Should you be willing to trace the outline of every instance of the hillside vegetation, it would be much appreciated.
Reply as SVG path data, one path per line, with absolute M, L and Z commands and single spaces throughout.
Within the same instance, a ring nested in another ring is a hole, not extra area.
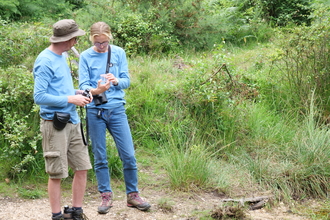
M 33 83 L 32 68 L 36 56 L 49 45 L 48 39 L 52 33 L 52 24 L 61 18 L 74 18 L 80 27 L 88 32 L 91 24 L 101 20 L 109 23 L 112 29 L 115 44 L 124 48 L 128 55 L 131 85 L 126 91 L 127 111 L 140 166 L 150 169 L 154 172 L 166 175 L 172 189 L 187 192 L 206 190 L 216 190 L 230 196 L 235 196 L 238 189 L 247 196 L 257 192 L 267 192 L 274 197 L 276 202 L 299 202 L 309 199 L 329 200 L 330 186 L 330 132 L 329 128 L 330 112 L 329 98 L 330 94 L 330 35 L 329 6 L 326 1 L 290 0 L 271 1 L 251 0 L 237 1 L 231 0 L 145 1 L 58 0 L 54 3 L 50 1 L 0 0 L 0 128 L 1 132 L 0 139 L 0 193 L 6 193 L 6 189 L 25 184 L 46 184 L 39 126 L 38 106 L 33 103 Z M 122 179 L 121 164 L 111 138 L 108 136 L 109 156 L 113 178 Z M 81 52 L 90 46 L 88 34 L 80 38 L 76 48 Z M 326 219 L 330 215 L 311 210 L 309 218 Z M 70 61 L 78 59 L 70 52 L 69 61 L 75 78 L 78 68 Z M 94 173 L 90 170 L 89 181 L 95 181 Z M 329 213 L 329 203 L 322 207 Z M 40 192 L 34 191 L 31 195 L 38 196 Z M 20 190 L 22 196 L 28 192 Z

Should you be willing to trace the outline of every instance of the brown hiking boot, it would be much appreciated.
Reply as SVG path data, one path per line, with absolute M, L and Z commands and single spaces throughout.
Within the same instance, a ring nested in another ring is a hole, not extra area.
M 135 192 L 127 195 L 127 206 L 129 207 L 136 208 L 142 211 L 147 211 L 151 206 L 150 204 L 144 201 L 143 200 L 139 195 L 139 193 Z
M 103 192 L 105 193 L 101 193 L 101 197 L 102 201 L 100 206 L 98 208 L 98 213 L 100 214 L 104 214 L 108 213 L 111 207 L 112 207 L 113 197 L 113 193 L 111 192 Z

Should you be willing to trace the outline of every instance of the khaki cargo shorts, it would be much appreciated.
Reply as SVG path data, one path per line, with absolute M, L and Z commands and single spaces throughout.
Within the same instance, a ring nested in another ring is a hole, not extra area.
M 70 167 L 74 172 L 81 170 L 87 170 L 92 168 L 88 151 L 88 146 L 84 145 L 81 134 L 80 124 L 76 124 L 68 123 L 64 129 L 60 131 L 56 130 L 53 126 L 53 122 L 49 121 L 41 120 L 40 129 L 43 138 L 42 143 L 43 150 L 43 154 L 45 161 L 45 165 L 46 171 L 49 175 L 49 177 L 55 179 L 59 179 L 68 177 L 68 168 Z

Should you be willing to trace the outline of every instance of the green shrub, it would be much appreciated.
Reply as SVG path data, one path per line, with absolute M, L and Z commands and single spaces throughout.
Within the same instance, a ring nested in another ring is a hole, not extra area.
M 59 0 L 55 1 L 47 0 L 36 0 L 32 1 L 28 0 L 0 0 L 0 17 L 1 17 L 7 20 L 38 20 L 43 17 L 49 17 L 58 19 L 58 17 L 68 17 L 72 9 L 78 9 L 84 6 L 84 0 Z
M 155 9 L 151 9 L 145 13 L 133 12 L 125 5 L 114 4 L 110 5 L 106 2 L 102 1 L 97 1 L 87 5 L 85 8 L 76 13 L 76 20 L 85 30 L 89 30 L 90 26 L 97 21 L 103 21 L 110 25 L 114 39 L 113 43 L 124 48 L 128 56 L 129 55 L 134 55 L 143 53 L 150 54 L 154 54 L 169 53 L 177 50 L 178 44 L 176 36 L 172 34 L 172 30 L 167 23 L 165 26 L 163 21 L 157 15 Z M 116 12 L 120 10 L 120 14 Z M 110 10 L 113 13 L 109 13 Z
M 43 171 L 42 161 L 39 161 L 42 157 L 41 147 L 40 142 L 41 138 L 39 130 L 39 120 L 38 109 L 33 100 L 33 76 L 25 67 L 11 67 L 7 69 L 0 69 L 0 90 L 1 94 L 0 103 L 0 129 L 2 134 L 0 138 L 1 147 L 0 152 L 0 160 L 3 165 L 2 170 L 3 173 L 12 178 L 23 177 L 29 170 L 29 175 L 38 173 L 42 169 Z
M 307 0 L 279 0 L 275 1 L 259 0 L 245 0 L 243 1 L 235 1 L 237 6 L 239 7 L 241 12 L 246 12 L 250 11 L 253 18 L 254 17 L 258 17 L 259 19 L 263 19 L 275 26 L 284 26 L 293 23 L 298 25 L 305 24 L 310 24 L 310 15 L 313 9 L 311 5 L 311 1 Z
M 249 80 L 248 77 L 238 74 L 236 70 L 232 68 L 227 68 L 227 64 L 223 64 L 226 58 L 222 54 L 222 47 L 214 49 L 212 58 L 205 57 L 194 63 L 194 69 L 185 69 L 186 79 L 183 84 L 182 89 L 178 92 L 179 98 L 187 109 L 193 119 L 195 120 L 202 131 L 209 131 L 207 132 L 201 132 L 203 139 L 206 139 L 211 142 L 219 143 L 220 141 L 215 138 L 226 134 L 226 138 L 221 140 L 228 144 L 236 139 L 235 134 L 237 135 L 238 124 L 236 114 L 240 111 L 238 107 L 240 103 L 248 102 L 258 100 L 258 89 L 255 83 Z
M 274 56 L 274 70 L 281 73 L 284 76 L 281 84 L 291 95 L 291 104 L 293 108 L 298 108 L 305 114 L 310 102 L 306 97 L 310 97 L 311 91 L 315 90 L 315 99 L 318 106 L 325 111 L 324 115 L 326 119 L 328 117 L 330 110 L 329 106 L 330 86 L 330 79 L 329 75 L 330 67 L 330 57 L 329 48 L 330 42 L 329 38 L 330 34 L 328 14 L 324 14 L 310 27 L 303 26 L 287 29 L 281 33 L 279 31 L 279 41 L 278 46 L 280 48 Z
M 36 57 L 42 50 L 49 46 L 49 38 L 52 34 L 52 30 L 50 26 L 47 26 L 41 23 L 9 23 L 3 22 L 4 26 L 0 26 L 0 54 L 3 54 L 0 58 L 0 67 L 6 68 L 6 67 L 19 65 L 26 66 L 28 70 L 32 70 L 33 64 Z
M 130 14 L 120 19 L 120 20 L 116 30 L 115 30 L 114 36 L 118 41 L 125 49 L 128 55 L 136 54 L 141 53 L 158 53 L 167 52 L 175 49 L 174 46 L 176 46 L 170 34 L 165 32 L 162 28 L 152 23 L 147 19 L 145 15 L 139 14 Z
M 1 0 L 0 3 L 0 17 L 1 17 L 7 20 L 16 14 L 20 14 L 20 13 L 17 7 L 19 5 L 19 1 L 17 0 Z

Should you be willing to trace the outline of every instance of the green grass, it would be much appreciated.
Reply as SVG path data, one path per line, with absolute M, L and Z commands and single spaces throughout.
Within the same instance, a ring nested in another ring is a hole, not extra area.
M 175 204 L 170 198 L 163 198 L 159 199 L 157 203 L 159 208 L 164 212 L 169 213 L 173 212 L 173 210 L 174 212 L 173 207 Z
M 315 200 L 309 201 L 306 203 L 297 204 L 296 207 L 296 212 L 307 217 L 312 220 L 328 220 L 330 217 L 330 204 L 329 199 L 327 200 Z
M 46 194 L 47 196 L 47 192 L 45 192 L 45 191 L 41 189 L 27 188 L 19 188 L 18 191 L 19 196 L 26 199 L 36 199 L 43 198 Z
M 9 181 L 9 179 L 5 179 L 5 181 L 1 182 L 0 183 L 0 195 L 2 195 L 4 197 L 12 197 L 16 191 L 15 192 L 15 188 L 18 186 L 16 185 L 5 182 L 8 181 Z
M 169 148 L 164 148 L 164 153 L 163 158 L 164 162 L 164 168 L 167 172 L 172 188 L 185 191 L 193 191 L 200 190 L 204 188 L 208 187 L 209 181 L 212 175 L 210 167 L 212 157 L 199 146 L 191 146 L 191 148 L 183 149 L 185 148 L 177 148 L 174 146 L 169 146 Z

